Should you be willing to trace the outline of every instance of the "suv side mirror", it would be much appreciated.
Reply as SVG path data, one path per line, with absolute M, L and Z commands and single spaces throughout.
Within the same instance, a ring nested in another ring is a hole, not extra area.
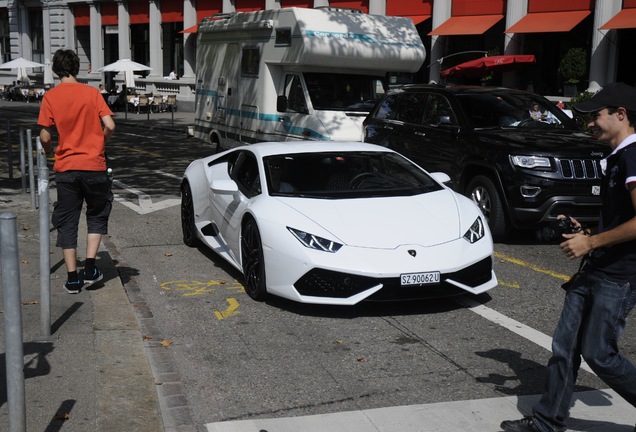
M 286 96 L 282 95 L 278 95 L 276 103 L 277 111 L 280 112 L 286 112 L 287 108 L 287 100 Z

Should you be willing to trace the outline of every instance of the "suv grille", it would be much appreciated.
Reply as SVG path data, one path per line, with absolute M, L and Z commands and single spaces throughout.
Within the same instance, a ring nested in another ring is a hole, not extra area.
M 558 161 L 563 178 L 572 179 L 599 179 L 601 176 L 600 161 L 593 159 L 563 159 Z

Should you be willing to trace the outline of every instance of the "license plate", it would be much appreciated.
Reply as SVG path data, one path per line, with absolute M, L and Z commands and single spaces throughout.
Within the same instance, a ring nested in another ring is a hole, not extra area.
M 440 284 L 440 272 L 427 272 L 417 273 L 401 274 L 401 285 L 404 286 L 412 285 L 435 284 Z

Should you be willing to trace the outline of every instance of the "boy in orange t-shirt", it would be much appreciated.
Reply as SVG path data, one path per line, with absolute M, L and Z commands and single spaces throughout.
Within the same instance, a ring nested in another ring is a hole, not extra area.
M 52 222 L 58 231 L 57 246 L 62 248 L 68 279 L 64 286 L 69 293 L 77 294 L 85 283 L 90 284 L 102 279 L 103 275 L 95 265 L 95 258 L 98 251 L 102 235 L 107 233 L 108 220 L 112 206 L 111 182 L 106 173 L 105 143 L 113 134 L 115 127 L 111 111 L 100 93 L 96 88 L 77 82 L 76 77 L 79 71 L 79 58 L 73 50 L 57 50 L 54 55 L 52 63 L 53 72 L 59 76 L 61 84 L 46 92 L 43 98 L 37 124 L 41 126 L 40 138 L 44 151 L 48 153 L 52 150 L 52 130 L 56 127 L 58 136 L 54 167 L 58 200 L 53 212 Z M 86 202 L 87 238 L 86 263 L 80 279 L 77 269 L 77 240 L 79 220 L 84 201 Z

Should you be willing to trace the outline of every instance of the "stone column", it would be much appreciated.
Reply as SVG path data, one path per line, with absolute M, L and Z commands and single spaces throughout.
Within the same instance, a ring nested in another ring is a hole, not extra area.
M 99 9 L 95 2 L 89 2 L 90 28 L 90 60 L 92 68 L 95 72 L 99 69 L 104 66 L 103 41 L 102 17 Z
M 429 73 L 429 81 L 439 82 L 440 78 L 441 65 L 439 61 L 446 53 L 446 37 L 442 36 L 431 36 L 431 47 Z M 451 0 L 437 0 L 433 3 L 432 26 L 433 30 L 451 17 Z
M 611 0 L 597 0 L 595 5 L 590 64 L 589 86 L 587 90 L 593 93 L 597 91 L 606 84 L 615 80 L 616 76 L 617 56 L 617 30 L 599 30 L 599 28 L 608 21 L 621 10 L 621 3 Z
M 236 11 L 235 7 L 234 0 L 222 0 L 222 13 L 229 13 L 234 12 Z
M 150 77 L 159 77 L 163 76 L 163 58 L 162 45 L 161 41 L 163 36 L 161 22 L 161 12 L 159 9 L 157 0 L 149 0 L 149 59 L 150 63 L 149 65 L 152 69 L 149 74 Z
M 130 18 L 126 1 L 122 0 L 116 0 L 118 7 L 118 45 L 119 59 L 131 59 L 130 34 Z
M 508 0 L 505 18 L 506 22 L 505 26 L 506 30 L 516 23 L 527 14 L 528 0 Z M 524 38 L 524 34 L 504 33 L 504 54 L 507 55 L 523 54 L 522 49 Z M 518 74 L 514 72 L 507 72 L 502 75 L 502 86 L 514 88 L 518 86 Z
M 196 33 L 183 33 L 184 55 L 184 73 L 183 78 L 193 78 L 196 65 L 196 40 L 197 36 Z M 196 9 L 193 0 L 184 0 L 183 13 L 184 17 L 184 21 L 183 25 L 184 29 L 188 28 L 194 25 L 198 24 Z
M 386 1 L 388 0 L 369 0 L 369 14 L 378 15 L 386 15 Z

